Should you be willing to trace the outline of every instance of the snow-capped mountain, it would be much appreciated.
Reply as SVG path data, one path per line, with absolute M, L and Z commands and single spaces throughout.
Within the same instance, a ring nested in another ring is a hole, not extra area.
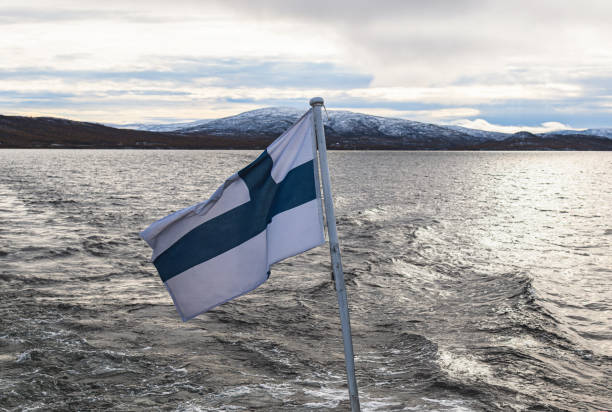
M 348 148 L 370 148 L 385 149 L 389 148 L 418 149 L 450 149 L 475 147 L 488 142 L 500 142 L 521 139 L 521 135 L 480 130 L 448 125 L 444 126 L 401 119 L 384 117 L 346 111 L 330 111 L 322 113 L 328 142 L 331 147 Z M 208 136 L 224 139 L 249 139 L 253 144 L 277 137 L 295 123 L 306 110 L 283 107 L 271 107 L 246 112 L 233 116 L 217 119 L 208 119 L 185 123 L 161 124 L 150 125 L 144 124 L 121 125 L 122 128 L 168 133 L 190 137 L 200 136 L 204 138 Z M 612 129 L 588 129 L 583 131 L 569 130 L 529 136 L 538 139 L 563 138 L 575 135 L 612 139 Z
M 422 147 L 426 144 L 438 148 L 450 147 L 457 144 L 465 144 L 482 139 L 454 129 L 420 122 L 376 116 L 346 111 L 330 111 L 322 114 L 328 139 L 332 144 L 353 146 L 358 145 L 373 144 L 381 148 L 400 145 L 418 148 Z M 249 136 L 276 137 L 296 122 L 305 111 L 299 109 L 279 107 L 273 107 L 250 111 L 234 116 L 193 124 L 178 128 L 172 125 L 172 132 L 185 135 L 190 134 L 198 134 L 218 136 Z M 140 130 L 161 131 L 159 125 L 148 128 L 143 126 Z
M 577 134 L 582 135 L 586 135 L 599 137 L 603 137 L 607 138 L 612 139 L 612 128 L 592 128 L 594 129 L 576 130 L 561 130 L 543 134 L 543 136 L 558 135 L 575 135 Z
M 594 129 L 588 129 L 584 131 L 584 133 L 590 135 L 594 136 L 607 137 L 607 138 L 612 139 L 612 128 L 598 128 Z

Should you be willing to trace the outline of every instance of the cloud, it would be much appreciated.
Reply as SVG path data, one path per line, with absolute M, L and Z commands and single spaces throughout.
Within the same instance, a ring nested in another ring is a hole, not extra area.
M 331 108 L 343 108 L 434 122 L 484 119 L 493 125 L 540 127 L 543 120 L 583 126 L 610 126 L 610 104 L 612 92 L 612 51 L 606 40 L 612 37 L 612 10 L 608 0 L 586 0 L 580 3 L 560 0 L 497 2 L 470 0 L 435 0 L 424 2 L 389 0 L 379 5 L 366 0 L 339 0 L 315 7 L 307 2 L 280 0 L 255 2 L 249 0 L 101 1 L 54 0 L 51 6 L 46 0 L 23 2 L 8 0 L 0 7 L 0 25 L 9 25 L 0 38 L 0 91 L 4 92 L 1 108 L 13 112 L 32 109 L 53 111 L 68 107 L 72 116 L 82 107 L 82 116 L 106 117 L 109 122 L 120 112 L 129 122 L 155 116 L 187 119 L 216 116 L 269 105 L 304 106 L 312 95 L 323 95 Z
M 416 86 L 430 86 L 453 81 L 464 76 L 480 76 L 511 71 L 517 68 L 529 68 L 535 79 L 551 82 L 547 75 L 550 67 L 572 70 L 576 64 L 588 63 L 587 71 L 609 66 L 612 52 L 603 39 L 612 38 L 612 10 L 607 0 L 588 0 L 578 6 L 570 1 L 541 1 L 487 2 L 470 0 L 418 2 L 402 1 L 388 1 L 382 6 L 366 1 L 339 1 L 326 4 L 325 11 L 295 2 L 273 1 L 262 4 L 245 0 L 222 0 L 225 7 L 240 12 L 243 19 L 256 19 L 265 23 L 280 20 L 288 20 L 311 25 L 313 30 L 324 32 L 329 39 L 340 44 L 346 59 L 350 58 L 360 67 L 369 67 L 375 74 L 374 86 L 396 86 L 401 81 Z
M 148 23 L 152 24 L 174 22 L 197 21 L 200 16 L 186 13 L 176 13 L 171 9 L 147 8 L 145 3 L 140 6 L 131 2 L 113 2 L 105 1 L 106 4 L 82 1 L 78 2 L 56 2 L 50 7 L 48 2 L 29 2 L 28 6 L 6 7 L 0 7 L 0 25 L 8 25 L 41 23 L 45 24 L 89 21 L 122 21 L 132 23 Z
M 480 119 L 470 120 L 464 119 L 453 122 L 453 124 L 464 127 L 474 129 L 498 132 L 511 134 L 521 131 L 527 131 L 531 133 L 544 133 L 562 130 L 571 129 L 575 130 L 571 126 L 558 122 L 553 121 L 549 122 L 544 122 L 538 126 L 531 126 L 513 125 L 507 126 L 489 123 L 488 121 L 478 118 Z
M 442 120 L 452 118 L 465 117 L 470 116 L 468 117 L 476 116 L 480 114 L 480 110 L 474 108 L 460 107 L 453 107 L 430 111 L 420 111 L 412 112 L 413 117 L 419 115 L 425 115 L 430 117 L 434 119 Z M 407 114 L 411 114 L 410 112 Z
M 13 24 L 35 23 L 60 21 L 98 19 L 103 19 L 112 17 L 111 11 L 89 10 L 75 10 L 51 8 L 41 9 L 37 8 L 15 7 L 0 7 L 0 24 L 4 25 Z
M 197 83 L 221 87 L 300 87 L 304 88 L 317 87 L 333 89 L 346 89 L 367 87 L 373 78 L 369 75 L 352 71 L 348 68 L 339 67 L 329 62 L 304 62 L 243 59 L 214 59 L 210 58 L 198 59 L 187 59 L 170 56 L 156 56 L 148 58 L 149 64 L 155 67 L 145 69 L 74 70 L 47 68 L 21 67 L 0 71 L 0 79 L 25 80 L 30 81 L 40 79 L 56 79 L 64 81 L 82 81 L 97 82 L 108 81 L 125 82 L 133 80 L 152 82 L 170 82 L 174 84 L 184 84 Z

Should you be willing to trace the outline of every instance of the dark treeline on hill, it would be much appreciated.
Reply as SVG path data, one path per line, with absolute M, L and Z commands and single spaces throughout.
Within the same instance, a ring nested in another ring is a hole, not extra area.
M 180 149 L 257 149 L 267 146 L 275 137 L 266 139 L 259 136 L 211 136 L 199 134 L 183 134 L 155 132 L 114 128 L 95 123 L 79 122 L 56 118 L 42 117 L 35 118 L 16 116 L 0 116 L 0 148 L 131 148 Z
M 57 118 L 43 117 L 0 116 L 0 148 L 90 148 L 94 149 L 127 148 L 152 149 L 264 149 L 280 134 L 278 130 L 248 130 L 200 128 L 161 132 L 115 128 L 94 123 L 80 122 Z M 451 130 L 439 126 L 407 121 L 408 125 L 406 130 L 400 133 L 386 134 L 378 129 L 362 129 L 357 123 L 354 128 L 341 129 L 333 124 L 326 126 L 327 144 L 330 149 L 369 150 L 612 150 L 612 139 L 604 137 L 575 133 L 536 135 L 526 132 L 517 133 L 502 139 L 490 139 L 472 136 L 461 131 Z
M 553 134 L 542 137 L 526 132 L 519 132 L 504 140 L 499 141 L 491 140 L 480 143 L 472 146 L 472 150 L 582 150 L 605 151 L 612 150 L 612 139 L 590 135 L 578 134 Z

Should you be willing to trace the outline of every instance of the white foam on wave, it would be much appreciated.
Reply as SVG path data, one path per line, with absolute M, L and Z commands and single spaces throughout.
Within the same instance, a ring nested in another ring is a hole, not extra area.
M 411 264 L 399 258 L 391 258 L 391 267 L 394 272 L 409 278 L 414 278 L 422 280 L 433 281 L 443 278 L 447 277 L 442 274 L 426 268 Z
M 549 347 L 549 345 L 540 342 L 534 338 L 529 336 L 515 336 L 517 337 L 512 337 L 508 340 L 506 344 L 510 347 L 517 349 L 545 349 Z
M 239 406 L 231 405 L 225 405 L 219 408 L 201 407 L 195 404 L 193 400 L 182 404 L 178 406 L 175 410 L 177 412 L 210 412 L 234 410 L 247 410 L 247 408 Z
M 61 329 L 60 330 L 52 331 L 44 331 L 40 332 L 44 335 L 43 339 L 47 338 L 48 339 L 55 338 L 59 336 L 65 336 L 70 334 L 71 333 L 65 330 Z
M 312 408 L 336 408 L 340 402 L 347 398 L 347 393 L 346 389 L 335 388 L 327 386 L 324 386 L 318 389 L 303 389 L 304 393 L 311 396 L 322 399 L 321 401 L 317 402 L 310 402 L 303 405 Z
M 492 377 L 492 371 L 488 366 L 480 362 L 475 358 L 469 355 L 461 355 L 442 349 L 438 349 L 438 357 L 436 361 L 442 370 L 446 371 L 451 377 L 456 378 L 463 381 L 467 379 L 486 380 Z
M 376 208 L 367 209 L 362 212 L 361 215 L 364 219 L 372 222 L 385 221 L 389 216 L 391 211 L 387 208 L 383 207 L 374 207 Z
M 464 401 L 460 400 L 440 399 L 433 399 L 424 397 L 420 398 L 427 402 L 439 405 L 444 407 L 443 411 L 456 412 L 473 412 L 474 410 L 466 405 Z M 422 410 L 418 407 L 411 410 Z
M 113 366 L 106 364 L 107 365 L 102 365 L 91 372 L 92 375 L 103 375 L 111 373 L 122 372 L 129 371 L 128 369 L 122 368 L 113 367 Z
M 212 411 L 241 410 L 247 410 L 250 408 L 232 404 L 235 402 L 240 403 L 244 401 L 244 397 L 253 398 L 263 395 L 268 395 L 283 402 L 288 401 L 296 392 L 295 387 L 288 383 L 283 383 L 277 384 L 276 383 L 265 383 L 242 385 L 228 388 L 221 392 L 208 395 L 203 399 L 201 404 L 192 401 L 182 404 L 177 407 L 176 411 L 187 412 Z M 222 403 L 222 406 L 216 407 L 210 405 Z M 198 406 L 202 404 L 207 406 Z
M 392 401 L 391 398 L 380 398 L 376 399 L 373 399 L 362 402 L 360 406 L 363 411 L 386 411 L 390 409 L 388 408 L 401 406 L 401 403 Z
M 250 394 L 254 389 L 257 385 L 240 385 L 242 386 L 238 386 L 230 388 L 218 394 L 216 397 L 222 398 L 225 397 L 234 397 L 241 396 L 246 394 Z
M 381 206 L 378 206 L 360 211 L 355 215 L 353 215 L 354 222 L 358 225 L 361 225 L 365 223 L 376 223 L 381 222 L 392 221 L 401 216 L 405 215 L 405 210 L 398 206 L 385 205 Z
M 24 339 L 12 337 L 8 335 L 2 335 L 1 337 L 0 335 L 0 340 L 2 340 L 8 343 L 9 344 L 20 344 L 25 342 L 25 340 Z
M 278 384 L 262 383 L 258 385 L 270 393 L 275 397 L 281 397 L 284 399 L 288 398 L 296 393 L 296 389 L 289 384 Z
M 182 374 L 187 374 L 187 369 L 183 367 L 184 368 L 174 368 L 173 366 L 169 365 L 168 367 L 174 372 L 176 372 Z
M 304 380 L 299 381 L 320 385 L 318 388 L 302 388 L 303 393 L 319 399 L 319 401 L 312 401 L 304 404 L 305 407 L 311 408 L 317 410 L 335 408 L 343 401 L 348 401 L 349 395 L 345 383 L 345 378 L 329 374 L 333 376 L 333 380 L 322 381 Z M 402 404 L 391 398 L 387 397 L 380 398 L 370 397 L 366 391 L 362 389 L 360 393 L 361 409 L 364 411 L 386 411 L 393 407 L 401 406 Z M 372 360 L 378 357 L 372 352 L 364 356 Z
M 325 386 L 315 390 L 304 389 L 304 393 L 315 397 L 322 398 L 322 400 L 318 402 L 309 402 L 303 405 L 306 407 L 318 410 L 320 409 L 337 408 L 340 402 L 348 400 L 348 393 L 346 388 L 336 388 Z M 370 398 L 362 391 L 360 394 L 361 408 L 364 412 L 369 411 L 386 411 L 393 407 L 401 406 L 400 402 L 395 401 L 391 398 Z
M 108 350 L 103 350 L 102 353 L 115 357 L 121 358 L 130 356 L 128 353 L 120 351 Z
M 28 350 L 18 355 L 17 359 L 16 360 L 17 363 L 20 363 L 28 360 L 31 359 L 30 350 Z
M 495 239 L 494 239 L 490 236 L 482 236 L 478 238 L 477 239 L 481 245 L 485 250 L 490 251 L 497 250 L 501 248 L 502 244 L 499 240 Z

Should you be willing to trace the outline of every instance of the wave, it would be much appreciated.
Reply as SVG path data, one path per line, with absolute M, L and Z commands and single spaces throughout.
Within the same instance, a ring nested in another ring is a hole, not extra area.
M 96 235 L 91 235 L 84 238 L 81 242 L 82 247 L 85 252 L 96 257 L 102 257 L 109 256 L 117 250 L 126 247 L 130 242 L 124 237 Z

